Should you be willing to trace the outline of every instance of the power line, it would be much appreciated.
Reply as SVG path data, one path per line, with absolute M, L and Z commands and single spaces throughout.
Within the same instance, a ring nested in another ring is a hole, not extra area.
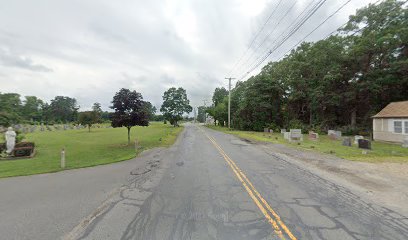
M 297 0 L 294 1 L 294 2 L 288 9 L 285 13 L 280 19 L 274 27 L 273 30 L 268 33 L 262 41 L 255 49 L 246 60 L 246 61 L 242 63 L 243 64 L 236 66 L 239 67 L 246 64 L 247 62 L 251 60 L 253 56 L 258 50 L 266 41 L 269 37 L 276 29 L 280 24 L 282 21 L 288 14 L 293 8 L 296 5 L 297 1 Z M 302 11 L 301 15 L 303 13 Z M 316 0 L 312 0 L 314 1 Z
M 274 40 L 270 46 L 272 46 L 272 44 L 275 44 L 277 40 L 281 37 L 289 30 L 289 33 L 286 34 L 281 41 L 282 43 L 286 40 L 285 38 L 292 36 L 314 13 L 314 12 L 321 7 L 326 0 L 321 0 L 314 5 L 309 9 L 307 6 L 290 25 L 287 29 L 287 30 L 283 32 Z M 252 69 L 252 70 L 242 73 L 245 75 L 240 79 L 242 80 L 249 72 L 253 71 L 253 67 L 255 69 L 260 64 L 259 61 L 264 61 L 267 57 L 268 56 L 264 55 L 257 58 L 249 65 L 248 69 Z M 267 54 L 268 55 L 273 54 L 271 53 L 275 50 L 269 50 Z M 302 15 L 307 9 L 308 11 L 302 17 Z M 297 18 L 298 20 L 300 16 L 301 18 L 297 23 Z M 314 3 L 314 1 L 311 3 L 310 4 Z M 290 27 L 295 26 L 292 28 Z M 278 45 L 277 43 L 275 46 Z
M 321 0 L 315 4 L 301 19 L 299 22 L 295 23 L 295 25 L 279 42 L 275 44 L 273 48 L 270 50 L 262 57 L 258 61 L 254 61 L 250 66 L 249 70 L 240 78 L 240 80 L 244 79 L 247 75 L 255 69 L 261 64 L 277 49 L 288 39 L 302 27 L 306 21 L 310 19 L 310 17 L 314 15 L 314 13 L 328 0 Z M 285 30 L 277 39 L 279 39 L 286 32 Z M 271 45 L 276 42 L 276 40 L 271 44 Z
M 272 12 L 268 17 L 267 19 L 262 26 L 258 31 L 250 43 L 249 47 L 248 47 L 244 53 L 239 59 L 233 66 L 229 73 L 231 73 L 240 62 L 245 55 L 246 57 L 246 55 L 251 48 L 255 41 L 258 37 L 259 35 L 263 30 L 271 18 L 278 8 L 282 1 L 283 0 L 279 0 L 278 4 L 275 7 Z
M 312 34 L 325 23 L 336 14 L 349 3 L 353 0 L 347 0 L 346 2 L 342 4 L 339 8 L 330 15 L 323 21 L 310 32 L 304 37 L 293 46 L 290 50 L 285 53 L 285 55 L 293 49 L 302 42 L 308 37 Z M 345 25 L 344 23 L 342 26 Z

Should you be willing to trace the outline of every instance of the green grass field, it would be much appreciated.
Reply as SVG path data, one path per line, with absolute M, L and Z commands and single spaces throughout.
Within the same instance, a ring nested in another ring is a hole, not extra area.
M 336 141 L 330 140 L 327 135 L 319 136 L 319 141 L 315 141 L 309 140 L 307 135 L 304 135 L 304 141 L 299 144 L 295 143 L 290 143 L 284 139 L 282 134 L 278 133 L 269 134 L 261 132 L 243 131 L 231 130 L 231 131 L 224 127 L 210 125 L 209 128 L 238 136 L 242 138 L 257 141 L 284 144 L 293 147 L 311 151 L 315 151 L 328 154 L 333 154 L 339 157 L 353 161 L 376 162 L 387 162 L 408 163 L 408 148 L 402 148 L 401 145 L 381 142 L 372 142 L 372 150 L 366 154 L 362 154 L 362 149 L 359 149 L 355 144 L 351 147 L 342 146 L 342 142 L 340 140 Z
M 127 128 L 93 128 L 89 134 L 88 129 L 46 132 L 36 132 L 27 134 L 25 140 L 34 142 L 36 146 L 36 153 L 35 157 L 31 159 L 27 159 L 0 161 L 0 177 L 18 176 L 60 171 L 60 153 L 62 148 L 66 148 L 66 169 L 86 167 L 116 162 L 131 159 L 144 150 L 156 147 L 167 147 L 173 144 L 183 127 L 174 128 L 169 124 L 158 123 L 154 122 L 148 127 L 131 127 L 131 139 L 138 139 L 140 147 L 136 153 L 134 142 L 129 146 L 127 144 Z

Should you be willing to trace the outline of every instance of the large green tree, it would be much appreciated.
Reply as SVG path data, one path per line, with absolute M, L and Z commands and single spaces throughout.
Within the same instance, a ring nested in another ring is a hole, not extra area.
M 378 4 L 371 4 L 364 8 L 358 10 L 355 15 L 350 16 L 348 24 L 335 35 L 323 40 L 312 43 L 304 42 L 281 60 L 269 63 L 255 76 L 250 77 L 247 81 L 237 83 L 231 94 L 232 125 L 236 128 L 251 130 L 261 130 L 264 126 L 287 127 L 295 125 L 305 128 L 325 130 L 340 127 L 349 128 L 356 132 L 358 128 L 371 129 L 371 116 L 377 112 L 390 102 L 408 100 L 408 10 L 405 1 L 393 0 L 386 0 Z M 213 100 L 213 105 L 209 110 L 210 114 L 218 118 L 223 109 L 222 102 L 218 96 L 227 92 L 218 88 L 214 91 Z
M 35 96 L 26 96 L 24 101 L 24 105 L 22 107 L 21 111 L 22 117 L 26 119 L 26 120 L 35 121 L 41 121 L 42 115 L 42 108 L 44 104 L 44 102 L 40 99 Z
M 185 113 L 190 113 L 193 109 L 189 104 L 189 100 L 187 96 L 186 90 L 180 87 L 178 88 L 173 87 L 165 91 L 163 95 L 163 103 L 160 109 L 164 116 L 166 120 L 168 120 L 172 125 L 176 126 L 178 125 L 178 121 L 182 119 L 182 115 Z
M 131 91 L 128 89 L 123 88 L 118 91 L 113 98 L 111 107 L 114 111 L 111 116 L 111 124 L 113 128 L 120 127 L 126 127 L 128 135 L 128 144 L 130 144 L 130 133 L 131 127 L 136 126 L 148 126 L 149 122 L 149 114 L 147 106 L 147 102 L 143 101 L 143 98 L 141 94 L 135 91 Z
M 46 114 L 47 113 L 48 114 L 47 118 L 52 121 L 61 122 L 72 122 L 77 120 L 78 111 L 79 107 L 75 98 L 73 98 L 65 96 L 56 96 L 55 98 L 51 100 L 51 102 L 47 108 Z

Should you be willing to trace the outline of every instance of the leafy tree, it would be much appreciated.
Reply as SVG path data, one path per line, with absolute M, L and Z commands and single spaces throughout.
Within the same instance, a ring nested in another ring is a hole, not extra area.
M 47 118 L 54 121 L 61 122 L 69 122 L 76 121 L 79 107 L 77 106 L 77 102 L 75 98 L 71 98 L 66 96 L 56 96 L 51 102 L 46 112 L 50 115 Z
M 156 111 L 157 111 L 156 107 L 151 104 L 150 102 L 146 102 L 146 105 L 145 105 L 147 109 L 146 109 L 149 114 L 149 120 L 154 120 Z
M 3 122 L 6 123 L 10 123 L 8 124 L 16 123 L 20 121 L 21 121 L 21 104 L 20 95 L 16 93 L 5 93 L 1 94 L 0 92 L 0 112 L 3 112 L 3 119 L 7 119 L 8 120 Z
M 219 88 L 217 88 L 215 89 L 212 97 L 213 105 L 216 106 L 223 101 L 226 96 L 228 96 L 228 90 L 227 90 L 223 87 Z
M 95 102 L 92 107 L 92 111 L 96 112 L 101 114 L 103 112 L 101 106 L 101 104 L 97 102 Z
M 98 114 L 98 112 L 94 111 L 86 111 L 84 112 L 80 112 L 78 118 L 78 122 L 83 125 L 86 125 L 88 128 L 89 133 L 92 125 L 97 123 L 100 122 L 100 118 Z
M 130 144 L 130 130 L 132 126 L 148 126 L 149 122 L 149 114 L 148 109 L 145 102 L 141 94 L 135 91 L 131 91 L 128 89 L 123 88 L 118 91 L 113 98 L 112 104 L 111 108 L 115 110 L 111 117 L 112 123 L 112 127 L 126 127 L 128 134 L 128 144 Z
M 35 121 L 40 121 L 42 117 L 42 109 L 44 102 L 40 99 L 35 96 L 26 96 L 24 102 L 24 106 L 23 104 L 21 113 L 24 119 L 25 118 L 26 120 Z
M 92 112 L 94 112 L 96 122 L 94 123 L 101 123 L 102 121 L 102 116 L 103 112 L 101 106 L 101 104 L 97 102 L 93 104 L 92 108 Z
M 206 112 L 207 108 L 204 106 L 199 106 L 198 109 L 197 119 L 200 123 L 204 123 L 206 120 Z
M 192 107 L 189 104 L 189 99 L 188 101 L 186 90 L 180 87 L 176 89 L 177 88 L 173 87 L 164 92 L 163 99 L 163 103 L 160 109 L 164 116 L 172 125 L 176 126 L 178 125 L 178 121 L 182 119 L 183 112 L 184 113 L 189 113 L 192 111 Z

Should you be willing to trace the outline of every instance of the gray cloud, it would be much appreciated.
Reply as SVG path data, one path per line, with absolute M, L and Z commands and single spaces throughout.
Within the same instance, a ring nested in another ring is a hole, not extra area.
M 47 101 L 58 95 L 66 95 L 77 98 L 82 109 L 89 109 L 94 102 L 100 102 L 104 109 L 108 109 L 114 93 L 123 87 L 134 89 L 142 93 L 145 99 L 160 107 L 164 90 L 173 86 L 185 88 L 193 106 L 201 105 L 203 99 L 210 99 L 213 89 L 220 86 L 227 87 L 227 81 L 224 79 L 235 62 L 247 48 L 252 38 L 263 23 L 277 0 L 159 0 L 143 1 L 125 0 L 121 1 L 97 0 L 44 0 L 34 1 L 16 0 L 10 1 L 0 0 L 0 73 L 0 83 L 3 92 L 17 92 L 23 95 L 36 95 Z M 277 58 L 318 24 L 345 1 L 329 1 L 290 39 L 268 61 Z M 272 29 L 277 21 L 291 3 L 296 2 L 296 7 L 275 31 L 267 42 L 271 43 L 303 9 L 311 0 L 282 0 L 283 6 L 272 19 L 265 29 L 264 35 Z M 363 6 L 375 0 L 354 1 L 320 29 L 313 34 L 308 40 L 320 39 L 347 20 L 348 15 L 355 12 L 356 8 Z M 268 50 L 266 43 L 256 55 Z M 233 77 L 238 77 L 239 71 L 233 71 Z
M 34 63 L 32 59 L 28 57 L 24 56 L 19 56 L 15 54 L 9 53 L 7 51 L 0 49 L 0 64 L 7 66 L 20 68 L 37 72 L 50 72 L 53 70 L 43 65 Z

